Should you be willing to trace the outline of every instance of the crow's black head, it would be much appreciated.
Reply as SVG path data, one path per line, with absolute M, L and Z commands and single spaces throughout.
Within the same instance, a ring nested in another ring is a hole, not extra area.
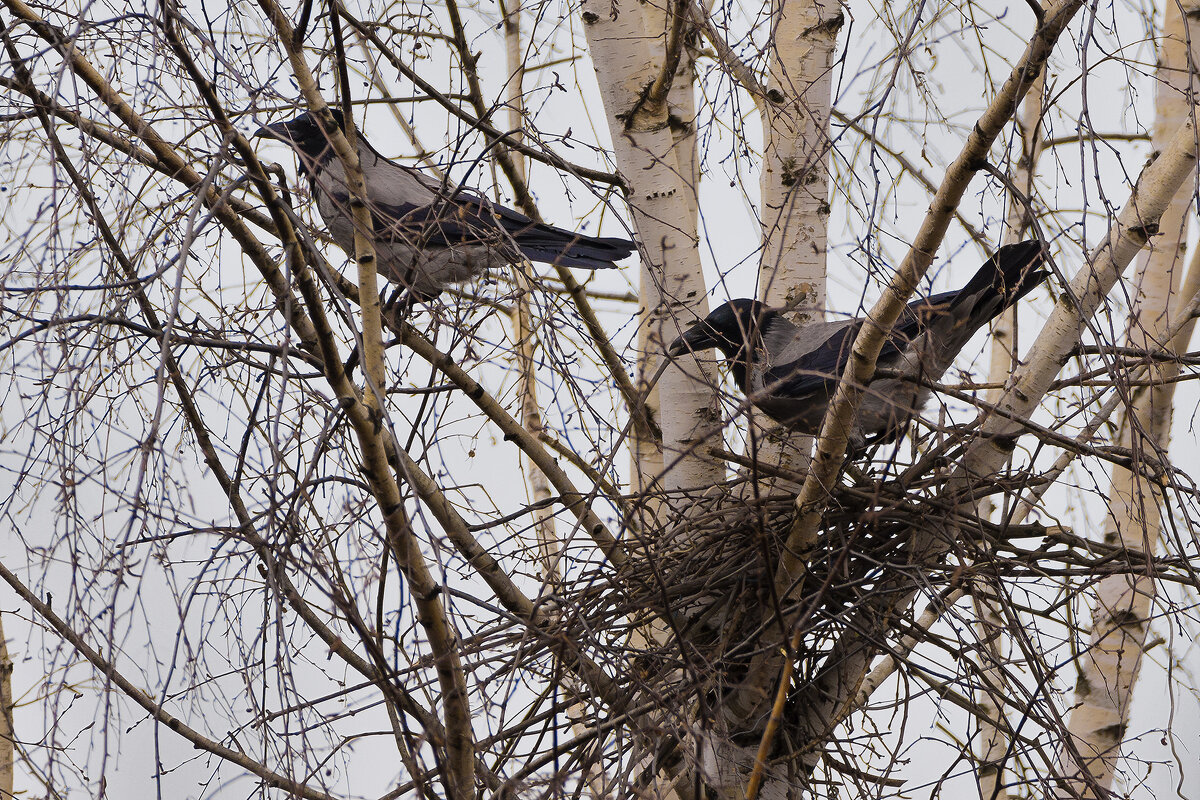
M 331 151 L 328 139 L 316 116 L 309 111 L 290 121 L 276 123 L 262 127 L 257 131 L 256 136 L 276 139 L 284 142 L 303 155 L 311 162 L 320 162 L 325 155 Z M 339 128 L 344 128 L 344 119 L 341 110 L 330 107 L 330 111 Z
M 667 352 L 669 356 L 676 357 L 688 352 L 704 351 L 716 347 L 728 358 L 735 358 L 747 344 L 753 341 L 761 327 L 770 315 L 777 313 L 756 300 L 742 298 L 729 301 L 713 311 L 704 319 L 696 323 L 685 333 L 672 343 Z

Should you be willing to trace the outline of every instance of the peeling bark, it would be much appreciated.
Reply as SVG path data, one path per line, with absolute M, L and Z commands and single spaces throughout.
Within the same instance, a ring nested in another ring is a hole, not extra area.
M 838 0 L 811 0 L 790 3 L 772 0 L 773 29 L 770 72 L 762 118 L 765 136 L 761 183 L 764 246 L 760 272 L 760 297 L 770 305 L 798 308 L 801 313 L 818 314 L 825 301 L 826 244 L 829 213 L 829 161 L 832 144 L 829 135 L 832 95 L 833 56 L 844 18 Z

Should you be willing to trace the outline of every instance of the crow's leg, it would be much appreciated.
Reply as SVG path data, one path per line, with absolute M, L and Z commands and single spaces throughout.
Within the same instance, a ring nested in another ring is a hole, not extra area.
M 386 301 L 381 301 L 381 313 L 385 327 L 389 327 L 394 333 L 399 333 L 402 322 L 406 321 L 417 302 L 424 302 L 433 298 L 424 296 L 409 289 L 397 287 Z

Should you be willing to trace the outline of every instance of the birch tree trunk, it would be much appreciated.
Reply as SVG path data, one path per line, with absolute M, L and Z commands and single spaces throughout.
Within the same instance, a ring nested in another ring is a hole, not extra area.
M 642 248 L 640 287 L 642 323 L 639 328 L 639 374 L 643 393 L 658 370 L 665 348 L 690 322 L 707 314 L 708 308 L 698 246 L 694 122 L 689 105 L 673 106 L 671 98 L 691 94 L 693 82 L 689 58 L 685 58 L 688 5 L 677 1 L 671 5 L 664 21 L 662 13 L 643 3 L 617 4 L 604 0 L 586 0 L 582 12 L 587 40 L 597 74 L 619 170 L 629 183 L 629 200 Z M 715 371 L 708 355 L 666 366 L 648 402 L 650 417 L 661 426 L 661 444 L 634 436 L 634 489 L 639 492 L 657 482 L 666 490 L 709 488 L 723 477 L 724 466 L 696 454 L 704 441 L 720 441 L 721 426 L 716 404 Z M 663 414 L 658 397 L 671 397 L 670 408 Z M 647 37 L 647 31 L 664 33 Z
M 832 102 L 833 57 L 843 17 L 838 0 L 807 0 L 798 3 L 773 0 L 770 71 L 762 116 L 765 139 L 761 177 L 763 252 L 760 273 L 760 298 L 770 305 L 799 309 L 801 314 L 819 314 L 825 303 L 826 248 L 829 213 L 829 160 L 832 145 L 828 134 Z
M 769 305 L 788 308 L 796 324 L 822 320 L 825 302 L 827 233 L 828 229 L 831 143 L 828 126 L 832 111 L 833 58 L 843 17 L 838 0 L 804 0 L 790 3 L 773 0 L 771 7 L 770 63 L 768 81 L 759 99 L 764 136 L 760 191 L 763 246 L 759 274 L 759 297 Z M 785 797 L 791 788 L 786 777 L 755 768 L 762 733 L 767 721 L 760 704 L 746 705 L 745 694 L 764 699 L 770 687 L 744 688 L 729 696 L 718 717 L 720 723 L 702 751 L 706 778 L 722 797 L 741 798 L 748 792 L 759 797 Z M 757 465 L 793 467 L 811 448 L 811 437 L 782 436 L 750 441 Z M 779 481 L 770 477 L 745 490 L 759 495 L 769 493 Z M 770 625 L 775 609 L 767 605 L 755 619 L 760 625 Z M 771 652 L 765 658 L 775 664 L 778 654 Z
M 1127 726 L 1157 583 L 1150 577 L 1130 574 L 1103 577 L 1096 586 L 1089 645 L 1081 656 L 1074 704 L 1067 724 L 1071 747 L 1059 753 L 1059 797 L 1103 797 L 1112 787 L 1116 764 Z M 1126 333 L 1127 347 L 1151 353 L 1159 349 L 1174 319 L 1167 311 L 1178 298 L 1190 217 L 1191 193 L 1177 193 L 1159 223 L 1161 233 L 1143 259 L 1133 287 L 1135 294 Z M 1200 7 L 1194 0 L 1183 4 L 1171 2 L 1166 5 L 1152 143 L 1157 151 L 1195 112 L 1197 50 L 1188 46 L 1200 31 L 1192 22 Z M 1169 443 L 1174 389 L 1180 363 L 1154 360 L 1148 364 L 1148 385 L 1133 390 L 1133 399 L 1118 427 L 1118 446 L 1129 451 L 1137 462 L 1145 455 L 1156 461 L 1164 461 Z M 1137 472 L 1114 466 L 1108 497 L 1109 506 L 1102 542 L 1146 553 L 1155 552 L 1160 526 L 1162 487 Z M 1174 344 L 1187 347 L 1182 333 Z
M 690 34 L 690 5 L 676 0 L 664 10 L 642 2 L 619 4 L 603 0 L 584 0 L 582 12 L 586 36 L 597 75 L 619 171 L 628 183 L 630 205 L 641 248 L 638 360 L 639 391 L 647 397 L 648 417 L 660 426 L 661 441 L 649 441 L 635 430 L 632 436 L 632 491 L 642 497 L 646 518 L 637 522 L 644 532 L 660 531 L 677 499 L 685 513 L 691 498 L 724 480 L 724 465 L 700 455 L 707 443 L 720 444 L 722 426 L 717 402 L 715 365 L 709 353 L 663 365 L 664 348 L 692 322 L 707 315 L 708 307 L 699 249 L 693 65 L 686 41 Z M 651 621 L 632 630 L 629 643 L 636 650 L 653 650 L 672 636 L 659 621 Z M 678 770 L 678 759 L 667 765 L 647 762 L 648 769 Z M 657 790 L 670 797 L 682 790 L 662 783 Z M 677 784 L 689 787 L 696 782 L 687 769 Z M 657 679 L 669 683 L 679 676 L 670 674 Z M 679 708 L 666 715 L 679 721 Z M 656 386 L 649 382 L 661 372 Z M 671 398 L 665 407 L 659 400 Z

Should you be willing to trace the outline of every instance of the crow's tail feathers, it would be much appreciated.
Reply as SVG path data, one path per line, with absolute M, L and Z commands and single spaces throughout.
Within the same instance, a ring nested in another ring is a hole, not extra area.
M 544 224 L 536 224 L 521 231 L 514 236 L 515 242 L 523 254 L 531 260 L 556 265 L 589 269 L 601 269 L 616 268 L 615 262 L 628 257 L 636 248 L 634 242 L 625 239 L 592 237 Z
M 979 294 L 986 291 L 1002 298 L 1003 302 L 995 313 L 997 314 L 1011 306 L 1043 282 L 1048 276 L 1048 272 L 1039 268 L 1044 262 L 1048 249 L 1045 243 L 1039 240 L 1029 240 L 1002 247 L 982 266 L 958 295 L 961 299 L 978 298 Z

